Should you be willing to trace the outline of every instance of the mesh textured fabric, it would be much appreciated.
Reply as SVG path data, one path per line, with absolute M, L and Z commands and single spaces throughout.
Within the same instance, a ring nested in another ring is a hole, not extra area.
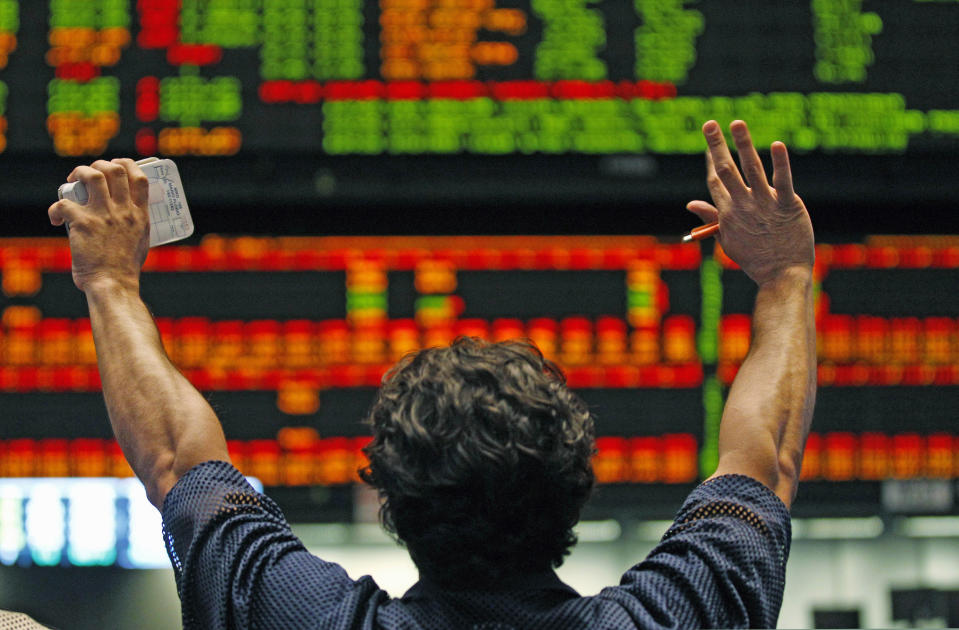
M 520 577 L 491 591 L 446 591 L 421 581 L 400 598 L 392 598 L 367 575 L 353 581 L 340 566 L 311 555 L 293 533 L 274 501 L 254 491 L 237 470 L 225 462 L 206 462 L 186 473 L 166 498 L 163 508 L 164 537 L 174 569 L 186 628 L 264 628 L 290 630 L 300 628 L 472 628 L 477 630 L 610 628 L 775 627 L 781 603 L 791 532 L 788 512 L 780 500 L 762 484 L 746 476 L 730 475 L 715 478 L 697 487 L 686 500 L 671 528 L 645 560 L 627 570 L 618 586 L 610 586 L 594 596 L 582 597 L 553 575 Z
M 0 610 L 0 630 L 49 630 L 47 626 L 42 625 L 29 616 L 23 613 Z

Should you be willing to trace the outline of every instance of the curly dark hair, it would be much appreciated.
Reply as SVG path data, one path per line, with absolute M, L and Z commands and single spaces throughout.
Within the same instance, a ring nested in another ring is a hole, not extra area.
M 594 454 L 594 422 L 583 401 L 566 387 L 564 374 L 530 342 L 522 341 L 494 343 L 461 336 L 446 348 L 429 348 L 407 356 L 387 373 L 366 421 L 373 429 L 373 441 L 364 449 L 370 464 L 359 472 L 362 479 L 377 489 L 382 499 L 381 518 L 385 528 L 405 545 L 423 577 L 449 588 L 466 588 L 491 583 L 507 575 L 545 571 L 559 566 L 577 540 L 572 530 L 595 483 L 590 457 Z

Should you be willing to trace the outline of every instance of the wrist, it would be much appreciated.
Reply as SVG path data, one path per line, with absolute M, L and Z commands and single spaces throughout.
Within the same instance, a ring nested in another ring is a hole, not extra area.
M 760 290 L 775 290 L 790 287 L 811 287 L 813 278 L 813 264 L 794 264 L 776 270 L 757 280 L 757 284 Z
M 82 287 L 82 291 L 86 294 L 88 298 L 111 297 L 118 297 L 122 295 L 128 295 L 139 296 L 139 277 L 133 277 L 99 274 L 95 274 L 83 280 Z

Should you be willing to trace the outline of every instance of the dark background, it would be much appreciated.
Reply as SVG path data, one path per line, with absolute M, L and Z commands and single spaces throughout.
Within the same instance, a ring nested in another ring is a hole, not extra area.
M 647 155 L 367 156 L 328 156 L 320 150 L 321 105 L 268 105 L 258 100 L 259 48 L 225 49 L 222 62 L 199 69 L 201 77 L 232 75 L 242 80 L 244 114 L 234 123 L 244 134 L 244 149 L 231 158 L 177 158 L 199 232 L 287 234 L 637 233 L 678 236 L 697 221 L 682 209 L 688 200 L 705 196 L 702 161 L 698 156 Z M 959 12 L 952 3 L 871 1 L 863 9 L 880 14 L 884 31 L 871 39 L 875 60 L 862 84 L 821 85 L 813 76 L 816 46 L 809 3 L 768 3 L 761 11 L 732 0 L 686 5 L 704 15 L 705 30 L 696 40 L 697 60 L 677 95 L 730 96 L 781 91 L 902 93 L 910 110 L 954 109 L 959 101 L 959 50 L 951 39 L 959 29 Z M 825 153 L 793 154 L 796 187 L 809 206 L 821 240 L 875 233 L 955 232 L 959 226 L 953 211 L 959 199 L 959 136 L 914 135 L 903 154 Z M 7 85 L 8 148 L 0 157 L 0 232 L 9 235 L 53 235 L 42 213 L 70 169 L 88 159 L 55 157 L 45 126 L 47 85 L 55 71 L 45 63 L 49 3 L 22 2 L 18 47 L 0 77 Z M 174 76 L 180 71 L 166 62 L 164 50 L 142 50 L 133 46 L 125 50 L 119 64 L 103 73 L 121 79 L 121 131 L 108 148 L 107 157 L 133 154 L 133 136 L 139 128 L 164 125 L 139 123 L 134 116 L 136 80 L 145 75 Z M 630 2 L 602 2 L 589 6 L 602 14 L 607 33 L 606 49 L 600 52 L 611 80 L 636 80 L 634 30 L 641 24 Z M 480 39 L 513 41 L 521 50 L 518 63 L 505 68 L 480 68 L 478 80 L 534 79 L 532 61 L 544 27 L 527 0 L 501 0 L 496 6 L 522 8 L 528 15 L 528 31 L 517 38 L 480 31 Z M 367 78 L 378 78 L 379 33 L 377 4 L 366 2 L 365 59 Z M 131 2 L 132 34 L 139 31 L 138 16 Z

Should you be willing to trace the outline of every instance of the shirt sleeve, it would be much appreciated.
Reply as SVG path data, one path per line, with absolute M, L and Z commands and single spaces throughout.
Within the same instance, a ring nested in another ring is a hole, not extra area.
M 619 586 L 604 589 L 598 597 L 617 602 L 640 626 L 689 627 L 775 627 L 782 601 L 786 567 L 791 539 L 791 525 L 788 511 L 780 499 L 760 482 L 743 475 L 725 475 L 708 481 L 695 489 L 686 500 L 673 524 L 647 558 L 624 573 Z
M 212 461 L 197 465 L 181 478 L 165 499 L 162 510 L 164 539 L 175 575 L 185 628 L 284 628 L 317 627 L 333 619 L 350 624 L 369 614 L 373 601 L 387 597 L 368 576 L 354 582 L 339 565 L 324 561 L 310 554 L 292 532 L 279 507 L 269 498 L 255 491 L 237 470 L 227 462 Z

